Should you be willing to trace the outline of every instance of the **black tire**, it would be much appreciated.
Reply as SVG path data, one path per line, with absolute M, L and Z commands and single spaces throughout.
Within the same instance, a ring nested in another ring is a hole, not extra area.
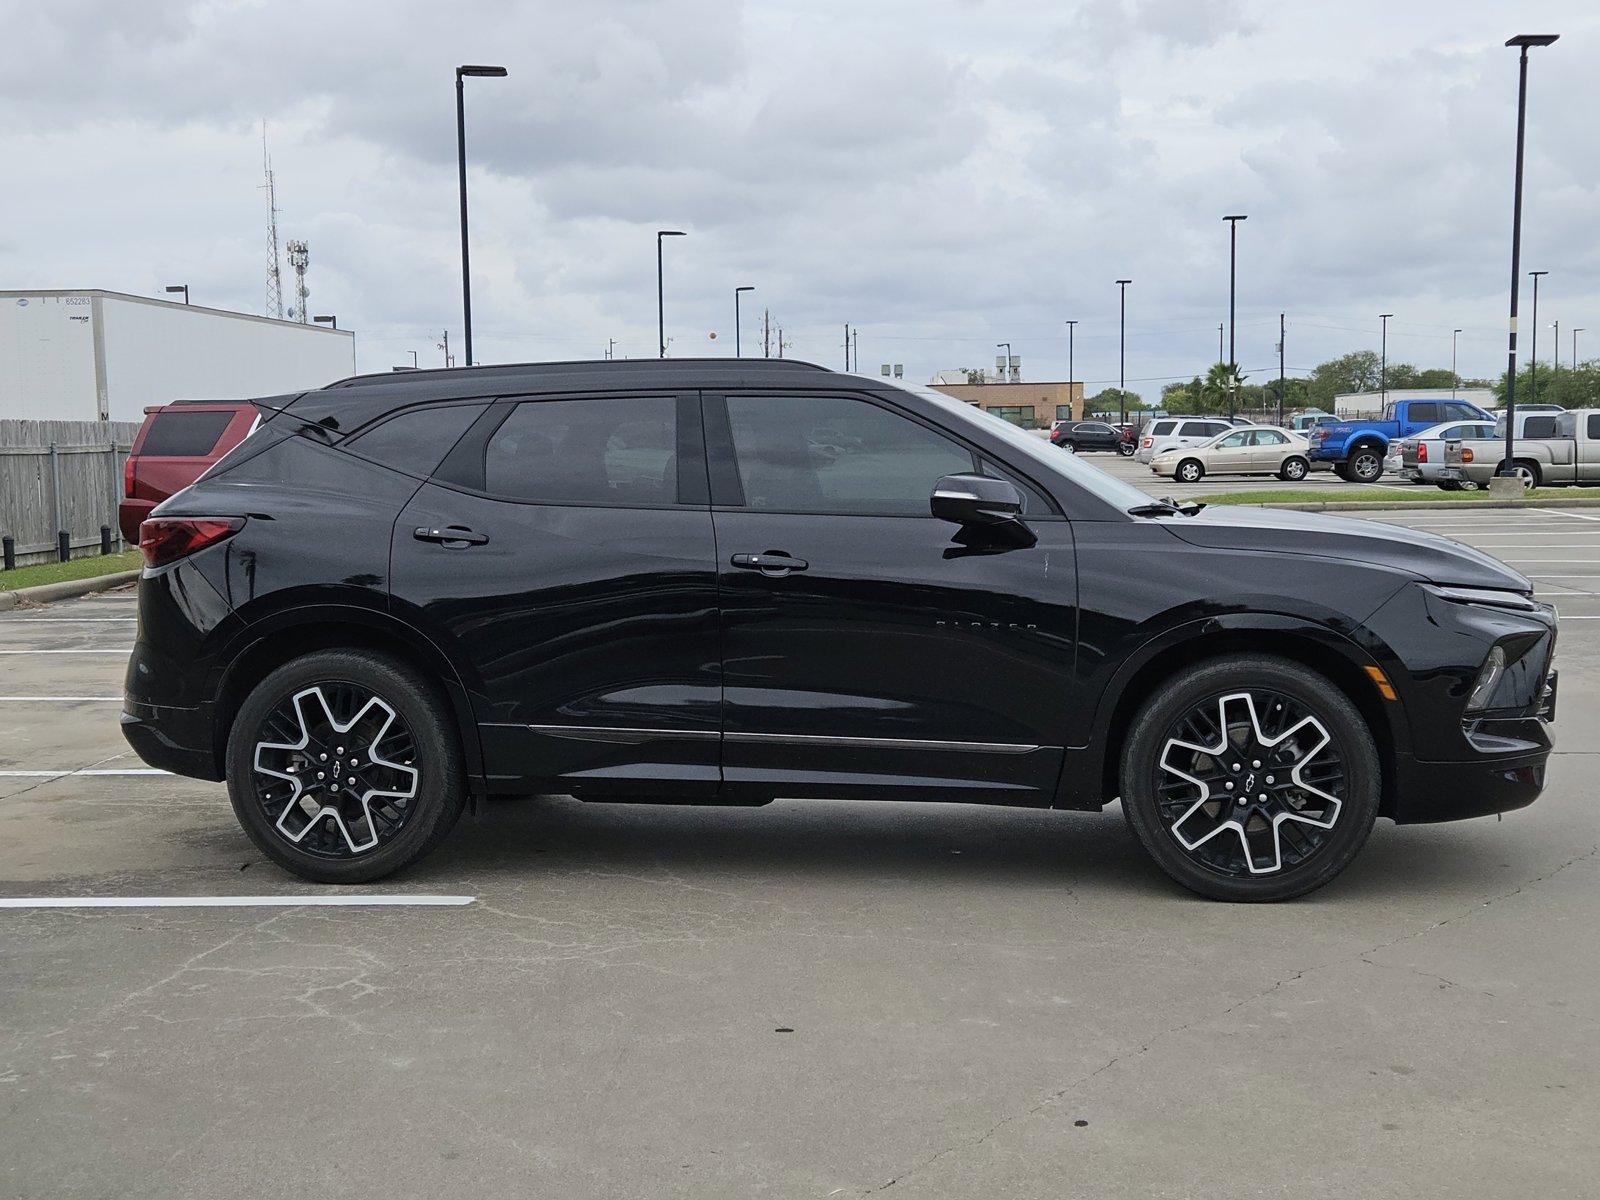
M 1203 896 L 1228 901 L 1276 901 L 1307 894 L 1339 875 L 1365 843 L 1377 815 L 1381 793 L 1381 768 L 1370 728 L 1350 700 L 1326 678 L 1287 659 L 1263 655 L 1242 655 L 1197 664 L 1179 672 L 1142 706 L 1131 724 L 1120 769 L 1121 798 L 1127 823 L 1158 865 L 1179 884 Z M 1213 706 L 1219 715 L 1210 724 L 1224 751 L 1214 758 L 1190 753 L 1182 731 L 1193 731 Z M 1313 718 L 1330 737 L 1324 749 L 1308 751 L 1301 737 L 1320 739 L 1320 732 L 1304 723 L 1301 713 Z M 1313 774 L 1328 790 L 1305 791 L 1302 773 Z M 1291 778 L 1269 784 L 1275 758 Z M 1270 731 L 1276 742 L 1257 742 L 1245 733 Z M 1256 708 L 1223 698 L 1248 692 Z M 1248 809 L 1257 786 L 1268 800 Z M 1212 782 L 1228 787 L 1208 799 Z M 1169 746 L 1175 759 L 1162 767 Z M 1235 753 L 1242 758 L 1229 763 L 1223 756 Z M 1180 778 L 1171 768 L 1193 772 Z
M 1117 447 L 1118 454 L 1123 457 L 1132 457 L 1137 449 L 1132 442 L 1120 442 Z
M 248 836 L 262 853 L 297 876 L 320 883 L 359 884 L 388 876 L 429 854 L 451 830 L 465 805 L 464 771 L 458 737 L 445 700 L 432 682 L 401 661 L 369 651 L 320 651 L 298 658 L 272 672 L 251 691 L 235 716 L 227 747 L 227 782 L 235 813 Z M 328 765 L 349 772 L 345 789 L 308 779 L 332 750 L 334 738 L 347 756 Z
M 1437 483 L 1438 489 L 1446 491 L 1458 491 L 1462 489 L 1461 481 L 1455 480 L 1439 480 Z
M 1297 482 L 1306 478 L 1310 471 L 1309 463 L 1305 458 L 1298 456 L 1292 456 L 1284 461 L 1279 472 L 1280 478 L 1286 481 Z
M 1181 461 L 1175 469 L 1173 478 L 1177 481 L 1188 483 L 1198 483 L 1206 473 L 1204 465 L 1198 460 L 1190 458 Z
M 1347 479 L 1353 482 L 1368 484 L 1376 482 L 1383 474 L 1383 457 L 1380 451 L 1371 447 L 1359 447 L 1350 456 L 1347 465 Z
M 1523 479 L 1525 487 L 1530 489 L 1539 487 L 1542 479 L 1542 474 L 1538 463 L 1531 460 L 1515 460 L 1513 464 L 1513 471 Z
M 1347 463 L 1341 462 L 1337 462 L 1333 464 L 1332 471 L 1338 478 L 1346 482 L 1351 480 Z

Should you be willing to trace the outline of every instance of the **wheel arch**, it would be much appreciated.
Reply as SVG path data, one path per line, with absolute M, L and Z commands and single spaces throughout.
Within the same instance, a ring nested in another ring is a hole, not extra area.
M 324 605 L 308 606 L 257 621 L 241 633 L 225 655 L 226 666 L 211 693 L 216 697 L 213 722 L 215 759 L 220 770 L 225 764 L 226 747 L 233 720 L 251 689 L 272 670 L 307 653 L 331 649 L 363 649 L 383 653 L 407 663 L 441 686 L 453 715 L 471 792 L 480 794 L 484 771 L 481 745 L 469 693 L 455 666 L 424 634 L 386 613 L 363 607 Z
M 1362 648 L 1337 633 L 1300 618 L 1267 614 L 1240 614 L 1233 617 L 1211 618 L 1186 624 L 1152 639 L 1130 656 L 1108 686 L 1097 712 L 1091 745 L 1100 747 L 1099 768 L 1070 774 L 1098 786 L 1096 796 L 1068 795 L 1073 783 L 1065 771 L 1058 792 L 1057 807 L 1094 808 L 1119 792 L 1118 773 L 1130 723 L 1141 705 L 1176 671 L 1198 663 L 1245 653 L 1277 655 L 1324 676 L 1354 704 L 1372 731 L 1382 769 L 1383 791 L 1379 815 L 1395 816 L 1398 755 L 1408 749 L 1409 738 L 1398 702 L 1385 700 L 1365 668 L 1378 665 Z

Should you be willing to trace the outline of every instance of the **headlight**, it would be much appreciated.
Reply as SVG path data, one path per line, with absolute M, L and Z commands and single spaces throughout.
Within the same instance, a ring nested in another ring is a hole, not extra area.
M 1541 606 L 1529 596 L 1520 592 L 1508 590 L 1482 589 L 1433 585 L 1424 585 L 1433 594 L 1443 599 L 1456 603 L 1480 605 L 1523 611 L 1539 611 Z
M 1496 645 L 1491 650 L 1475 682 L 1466 706 L 1468 712 L 1481 711 L 1489 707 L 1489 703 L 1505 672 L 1506 666 L 1506 656 L 1501 646 Z

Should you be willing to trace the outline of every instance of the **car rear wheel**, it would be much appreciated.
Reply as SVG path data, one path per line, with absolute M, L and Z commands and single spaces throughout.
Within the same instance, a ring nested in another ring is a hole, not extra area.
M 1354 482 L 1373 483 L 1383 475 L 1383 459 L 1378 451 L 1370 448 L 1362 448 L 1354 452 L 1349 459 L 1346 478 Z
M 1178 673 L 1145 703 L 1133 720 L 1120 771 L 1122 807 L 1131 828 L 1158 865 L 1183 886 L 1212 899 L 1270 902 L 1298 896 L 1322 886 L 1344 869 L 1365 842 L 1377 816 L 1382 776 L 1372 734 L 1352 702 L 1326 678 L 1289 660 L 1271 656 L 1243 655 L 1195 665 Z
M 301 877 L 323 883 L 363 883 L 391 874 L 430 853 L 455 824 L 464 804 L 464 776 L 459 747 L 444 700 L 432 683 L 398 660 L 366 651 L 324 651 L 305 655 L 272 672 L 249 693 L 232 724 L 227 751 L 227 780 L 234 810 L 248 836 L 267 857 Z
M 1131 442 L 1120 442 L 1117 447 L 1118 454 L 1124 457 L 1130 457 L 1134 455 L 1136 448 Z
M 1279 474 L 1284 481 L 1299 481 L 1304 479 L 1309 472 L 1309 464 L 1306 459 L 1297 456 L 1288 458 L 1282 465 Z
M 1194 459 L 1185 459 L 1179 464 L 1174 473 L 1174 478 L 1179 481 L 1189 483 L 1195 483 L 1201 480 L 1206 472 L 1202 463 Z

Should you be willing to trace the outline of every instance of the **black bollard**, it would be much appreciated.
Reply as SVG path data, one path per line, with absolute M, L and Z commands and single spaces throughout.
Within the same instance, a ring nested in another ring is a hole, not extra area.
M 63 563 L 68 562 L 70 558 L 70 538 L 68 532 L 59 530 L 57 538 L 59 561 Z
M 103 555 L 109 555 L 113 553 L 112 540 L 112 531 L 110 526 L 106 525 L 102 525 L 100 529 L 100 553 Z
M 4 535 L 0 540 L 0 548 L 3 548 L 3 569 L 8 571 L 15 569 L 15 538 L 10 535 Z

